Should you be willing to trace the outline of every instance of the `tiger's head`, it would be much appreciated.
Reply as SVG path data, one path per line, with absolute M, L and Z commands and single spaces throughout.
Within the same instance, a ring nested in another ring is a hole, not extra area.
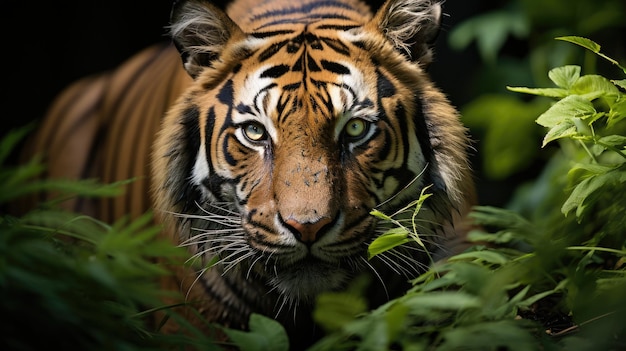
M 171 34 L 193 83 L 168 113 L 154 148 L 153 165 L 155 208 L 165 220 L 176 243 L 185 246 L 205 264 L 218 262 L 199 276 L 209 286 L 219 279 L 229 280 L 230 286 L 246 284 L 270 291 L 291 302 L 307 300 L 324 291 L 340 289 L 361 270 L 376 274 L 376 264 L 367 260 L 367 245 L 387 227 L 369 213 L 376 208 L 390 215 L 417 198 L 425 185 L 433 195 L 419 213 L 423 239 L 434 249 L 455 232 L 453 221 L 470 205 L 473 187 L 467 159 L 468 138 L 455 110 L 427 76 L 425 69 L 431 59 L 430 44 L 438 31 L 441 8 L 436 0 L 388 0 L 374 15 L 358 1 L 278 1 L 276 7 L 252 6 L 253 2 L 237 1 L 226 13 L 203 0 L 178 1 L 172 12 Z M 380 259 L 394 271 L 416 273 L 427 263 L 416 248 Z M 232 289 L 254 300 L 252 289 L 241 287 Z M 215 287 L 213 295 L 225 294 Z

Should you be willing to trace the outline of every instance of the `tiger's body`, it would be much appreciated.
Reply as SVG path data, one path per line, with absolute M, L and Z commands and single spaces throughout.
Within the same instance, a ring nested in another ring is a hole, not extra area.
M 28 153 L 46 151 L 50 177 L 95 177 L 107 182 L 139 177 L 122 198 L 75 201 L 70 207 L 110 222 L 126 214 L 136 216 L 152 208 L 164 227 L 164 236 L 185 247 L 204 265 L 219 257 L 218 264 L 198 272 L 182 267 L 175 268 L 177 276 L 163 285 L 182 291 L 208 320 L 243 329 L 252 311 L 274 317 L 285 325 L 293 341 L 308 339 L 314 335 L 309 309 L 318 293 L 343 289 L 356 275 L 365 274 L 373 277 L 369 293 L 373 306 L 404 292 L 409 280 L 429 266 L 429 256 L 414 242 L 367 261 L 367 245 L 390 226 L 368 214 L 374 207 L 390 215 L 417 198 L 426 185 L 432 193 L 419 214 L 420 232 L 429 249 L 445 255 L 452 250 L 452 242 L 463 239 L 465 215 L 473 203 L 474 191 L 467 156 L 469 140 L 457 112 L 423 71 L 431 59 L 429 44 L 436 34 L 441 8 L 437 2 L 428 0 L 389 0 L 374 14 L 359 0 L 306 0 L 297 2 L 282 0 L 235 0 L 225 13 L 203 0 L 177 1 L 172 12 L 171 34 L 175 45 L 148 48 L 113 72 L 82 80 L 65 91 L 53 105 Z

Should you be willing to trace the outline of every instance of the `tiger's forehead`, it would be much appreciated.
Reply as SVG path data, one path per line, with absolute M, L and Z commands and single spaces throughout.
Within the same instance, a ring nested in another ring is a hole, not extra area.
M 363 49 L 347 38 L 353 39 L 356 37 L 345 32 L 357 26 L 350 26 L 338 28 L 328 23 L 322 24 L 314 24 L 300 25 L 298 29 L 282 30 L 274 28 L 278 33 L 270 36 L 266 33 L 253 35 L 256 39 L 256 49 L 248 59 L 244 61 L 236 79 L 241 87 L 235 94 L 239 102 L 257 111 L 269 114 L 275 108 L 280 109 L 279 113 L 284 113 L 286 109 L 300 109 L 307 106 L 315 111 L 315 115 L 322 115 L 328 118 L 344 113 L 357 105 L 359 101 L 367 100 L 375 88 L 370 67 L 364 63 L 369 62 Z

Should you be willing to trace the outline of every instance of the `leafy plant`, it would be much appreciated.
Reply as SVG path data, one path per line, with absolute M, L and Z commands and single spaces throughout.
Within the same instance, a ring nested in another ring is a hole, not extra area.
M 540 149 L 533 147 L 543 136 L 541 127 L 533 123 L 527 123 L 549 107 L 550 99 L 533 99 L 530 105 L 527 96 L 506 92 L 505 85 L 528 86 L 544 86 L 552 83 L 545 74 L 550 68 L 578 62 L 588 73 L 598 73 L 606 75 L 612 71 L 612 67 L 595 65 L 599 56 L 553 38 L 573 33 L 605 43 L 605 50 L 623 59 L 624 52 L 622 42 L 613 38 L 623 38 L 626 27 L 626 3 L 619 0 L 580 0 L 573 2 L 565 0 L 544 1 L 538 0 L 510 0 L 489 6 L 494 9 L 469 18 L 454 26 L 448 36 L 450 48 L 458 50 L 476 51 L 483 64 L 465 69 L 461 72 L 464 78 L 462 88 L 455 84 L 450 87 L 461 91 L 456 93 L 464 121 L 470 128 L 480 152 L 476 156 L 475 162 L 480 178 L 488 181 L 484 190 L 479 186 L 480 196 L 489 204 L 505 205 L 511 196 L 510 191 L 527 180 L 533 180 L 552 155 L 554 148 Z
M 0 348 L 7 350 L 28 350 L 54 347 L 68 349 L 154 350 L 198 343 L 207 349 L 213 342 L 199 333 L 192 339 L 193 329 L 189 329 L 189 335 L 165 335 L 159 332 L 154 323 L 156 310 L 171 318 L 181 320 L 161 299 L 171 296 L 159 288 L 157 280 L 168 273 L 165 268 L 155 263 L 156 258 L 175 260 L 183 258 L 185 254 L 181 249 L 157 238 L 159 228 L 152 224 L 150 212 L 134 221 L 121 220 L 111 226 L 87 216 L 63 211 L 56 206 L 61 200 L 77 196 L 114 196 L 121 193 L 124 182 L 104 186 L 92 180 L 80 181 L 37 179 L 45 167 L 36 159 L 24 165 L 13 167 L 4 166 L 3 161 L 29 130 L 25 128 L 8 134 L 0 143 L 0 205 L 8 207 L 11 201 L 21 196 L 44 190 L 52 190 L 59 193 L 59 198 L 43 203 L 38 208 L 18 217 L 0 211 L 0 298 L 4 323 L 0 335 Z

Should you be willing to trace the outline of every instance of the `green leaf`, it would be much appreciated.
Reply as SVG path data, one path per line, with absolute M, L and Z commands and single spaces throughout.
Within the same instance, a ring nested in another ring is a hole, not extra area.
M 568 119 L 575 117 L 583 119 L 593 116 L 596 112 L 596 111 L 591 102 L 577 95 L 570 95 L 557 102 L 545 112 L 537 118 L 536 122 L 542 126 L 551 128 L 554 127 Z
M 495 251 L 485 250 L 475 251 L 458 254 L 449 258 L 448 261 L 452 262 L 462 260 L 468 260 L 476 262 L 482 262 L 488 264 L 494 264 L 501 265 L 505 264 L 511 260 L 504 255 L 500 253 Z
M 389 230 L 377 238 L 369 245 L 368 250 L 368 260 L 379 254 L 387 251 L 392 249 L 397 246 L 404 244 L 412 240 L 408 238 L 409 232 L 406 228 L 402 227 L 394 228 Z
M 533 304 L 537 303 L 540 300 L 546 297 L 556 293 L 562 291 L 567 282 L 567 278 L 559 283 L 555 289 L 550 290 L 539 293 L 531 296 L 523 300 L 518 302 L 517 305 L 519 308 L 526 309 L 531 308 Z
M 612 83 L 620 87 L 625 90 L 626 90 L 626 79 L 621 79 L 623 80 L 611 80 Z
M 465 106 L 462 110 L 463 121 L 471 128 L 485 131 L 482 140 L 482 154 L 484 173 L 491 179 L 505 179 L 521 170 L 526 169 L 532 161 L 537 152 L 537 146 L 543 130 L 532 121 L 549 107 L 546 99 L 534 99 L 530 102 L 523 102 L 520 97 L 509 94 L 491 94 L 481 96 Z
M 485 242 L 489 242 L 497 244 L 504 244 L 509 243 L 513 240 L 518 238 L 519 236 L 512 232 L 506 230 L 495 233 L 486 233 L 482 231 L 478 230 L 473 230 L 468 233 L 468 240 L 475 243 Z
M 608 116 L 608 122 L 607 124 L 609 128 L 613 127 L 620 121 L 626 118 L 626 97 L 622 96 L 620 100 L 614 103 L 610 106 L 610 110 Z
M 0 142 L 0 165 L 4 164 L 6 159 L 14 149 L 20 141 L 22 141 L 29 132 L 32 131 L 32 125 L 27 126 L 19 128 L 11 131 L 4 136 Z
M 482 304 L 481 300 L 476 296 L 462 292 L 446 292 L 439 291 L 425 294 L 406 295 L 402 302 L 403 304 L 408 307 L 411 312 L 424 315 L 428 313 L 429 310 L 464 310 L 472 308 L 479 308 Z
M 580 78 L 580 74 L 581 70 L 580 66 L 574 65 L 567 65 L 562 67 L 558 67 L 551 70 L 548 73 L 549 78 L 559 87 L 565 89 L 570 89 L 574 84 Z
M 437 348 L 438 351 L 467 350 L 494 350 L 503 349 L 511 351 L 523 351 L 540 349 L 535 338 L 524 327 L 524 321 L 504 320 L 499 321 L 478 323 L 464 326 L 459 326 L 444 331 L 442 338 L 444 340 L 441 346 Z
M 572 166 L 567 175 L 568 181 L 572 187 L 579 183 L 583 180 L 588 178 L 599 174 L 603 174 L 609 172 L 613 167 L 597 164 L 583 163 L 579 163 Z
M 484 226 L 491 226 L 499 228 L 506 228 L 510 229 L 515 228 L 519 228 L 525 230 L 532 230 L 531 223 L 519 214 L 513 211 L 505 209 L 489 206 L 475 206 L 469 216 L 474 220 L 476 224 Z
M 222 329 L 226 334 L 237 346 L 239 350 L 246 351 L 289 351 L 289 341 L 286 332 L 280 323 L 268 317 L 253 313 L 250 317 L 249 322 L 249 332 L 234 329 L 224 328 Z
M 399 335 L 406 330 L 406 318 L 408 314 L 409 310 L 407 306 L 401 303 L 396 303 L 391 305 L 384 315 L 385 319 L 388 338 L 390 340 L 397 340 L 398 336 Z
M 328 292 L 319 295 L 316 300 L 316 307 L 313 314 L 314 320 L 324 328 L 327 332 L 338 331 L 346 324 L 355 319 L 358 315 L 367 311 L 367 301 L 363 298 L 350 293 L 340 292 Z
M 550 142 L 560 138 L 571 137 L 578 134 L 577 127 L 572 119 L 568 119 L 550 129 L 544 138 L 542 143 L 542 147 L 544 147 Z
M 567 96 L 569 92 L 565 89 L 559 88 L 537 88 L 519 87 L 515 87 L 507 86 L 506 88 L 511 91 L 516 92 L 529 94 L 548 97 L 557 98 L 562 98 Z
M 515 11 L 501 10 L 503 11 L 493 11 L 467 20 L 456 26 L 449 37 L 451 47 L 457 49 L 461 49 L 467 46 L 474 40 L 483 60 L 490 63 L 495 63 L 498 52 L 506 41 L 507 37 L 511 34 L 517 37 L 523 37 L 529 34 L 529 24 L 527 19 L 521 12 Z
M 585 48 L 591 51 L 601 57 L 622 69 L 626 74 L 626 67 L 621 66 L 617 61 L 607 56 L 600 52 L 601 46 L 595 42 L 589 39 L 583 37 L 573 36 L 566 36 L 562 37 L 558 37 L 554 39 L 566 41 L 576 44 Z
M 584 215 L 587 208 L 595 203 L 601 193 L 600 189 L 605 186 L 610 185 L 615 185 L 626 182 L 626 171 L 623 170 L 624 167 L 615 167 L 604 173 L 596 174 L 588 177 L 577 184 L 561 208 L 561 212 L 567 216 L 571 211 L 576 210 L 576 217 L 580 219 Z
M 595 42 L 589 39 L 583 37 L 575 36 L 561 36 L 563 37 L 558 37 L 554 39 L 559 40 L 570 42 L 576 44 L 585 48 L 595 53 L 599 53 L 601 48 L 601 46 Z
M 580 95 L 586 100 L 590 101 L 601 96 L 611 97 L 614 101 L 620 93 L 616 86 L 607 79 L 599 75 L 586 75 L 581 77 L 572 86 L 570 90 L 572 94 Z
M 370 213 L 370 215 L 372 215 L 380 219 L 390 221 L 393 219 L 391 217 L 376 209 L 373 209 Z
M 620 135 L 611 135 L 600 138 L 598 141 L 599 144 L 604 145 L 612 146 L 612 147 L 620 149 L 626 146 L 626 136 Z

